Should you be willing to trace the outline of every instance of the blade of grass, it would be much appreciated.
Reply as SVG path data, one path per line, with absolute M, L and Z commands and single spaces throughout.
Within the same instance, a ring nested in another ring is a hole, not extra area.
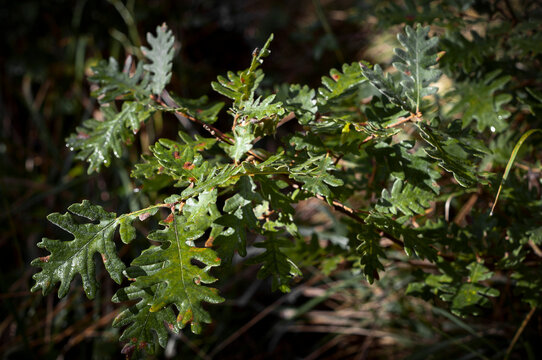
M 532 129 L 523 134 L 523 135 L 516 144 L 513 150 L 509 160 L 505 169 L 505 171 L 502 179 L 490 213 L 491 217 L 493 213 L 503 186 L 507 178 L 518 152 L 522 145 L 528 137 L 534 133 L 538 132 L 542 133 L 542 129 Z
M 437 307 L 433 307 L 432 310 L 435 314 L 445 317 L 457 326 L 462 329 L 466 331 L 475 338 L 480 340 L 483 342 L 495 351 L 499 350 L 494 344 L 489 341 L 483 336 L 470 326 L 459 318 L 445 310 Z

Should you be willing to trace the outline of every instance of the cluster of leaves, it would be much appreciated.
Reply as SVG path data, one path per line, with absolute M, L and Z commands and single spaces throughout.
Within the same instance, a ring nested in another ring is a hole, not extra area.
M 364 63 L 345 64 L 340 71 L 333 68 L 317 90 L 297 84 L 277 85 L 275 93 L 261 87 L 265 75 L 260 65 L 269 54 L 272 35 L 262 48 L 254 50 L 249 68 L 218 77 L 211 87 L 229 100 L 230 129 L 224 133 L 212 125 L 222 113 L 223 103 L 208 104 L 206 97 L 195 99 L 174 98 L 165 89 L 171 77 L 174 43 L 172 32 L 164 25 L 147 38 L 151 48 L 141 48 L 144 59 L 121 70 L 114 59 L 98 64 L 90 80 L 96 83 L 103 118 L 87 120 L 67 142 L 81 159 L 89 162 L 89 173 L 111 164 L 112 157 L 120 157 L 131 138 L 155 112 L 171 113 L 208 131 L 208 137 L 192 136 L 182 129 L 178 141 L 160 138 L 131 173 L 144 190 L 163 191 L 165 199 L 156 205 L 118 216 L 86 201 L 69 207 L 70 214 L 51 214 L 48 219 L 74 236 L 73 241 L 45 240 L 38 244 L 52 253 L 31 263 L 43 269 L 33 277 L 37 281 L 33 289 L 48 293 L 60 282 L 59 296 L 64 296 L 77 273 L 81 276 L 86 294 L 91 298 L 97 293 L 93 255 L 100 252 L 105 268 L 115 282 L 131 281 L 114 295 L 113 301 L 133 303 L 114 320 L 114 326 L 127 327 L 120 339 L 126 342 L 125 352 L 143 349 L 151 351 L 153 342 L 165 346 L 168 331 L 177 332 L 189 324 L 193 333 L 201 333 L 203 323 L 211 323 L 211 316 L 201 303 L 217 304 L 224 300 L 212 286 L 221 267 L 230 265 L 236 256 L 246 257 L 250 246 L 258 253 L 244 262 L 260 266 L 258 277 L 271 279 L 271 289 L 289 292 L 292 280 L 304 274 L 296 262 L 308 252 L 326 254 L 321 259 L 305 258 L 329 272 L 342 260 L 364 275 L 370 284 L 393 263 L 390 254 L 398 250 L 405 253 L 405 264 L 420 260 L 430 271 L 417 270 L 407 292 L 428 299 L 439 296 L 456 315 L 479 314 L 500 291 L 493 278 L 497 270 L 509 272 L 516 288 L 532 306 L 540 305 L 541 287 L 532 286 L 542 263 L 527 266 L 524 260 L 532 257 L 542 242 L 539 214 L 531 210 L 542 204 L 538 195 L 518 189 L 503 193 L 508 208 L 490 218 L 489 206 L 475 207 L 471 215 L 474 219 L 468 227 L 463 223 L 472 206 L 470 199 L 458 207 L 456 219 L 449 221 L 450 201 L 469 195 L 491 199 L 494 192 L 487 187 L 498 179 L 488 171 L 492 162 L 503 164 L 482 140 L 487 132 L 505 134 L 513 96 L 504 92 L 513 77 L 481 68 L 473 75 L 458 77 L 453 89 L 443 93 L 435 84 L 444 73 L 454 80 L 459 70 L 449 62 L 438 68 L 444 56 L 439 51 L 439 37 L 431 35 L 431 27 L 419 25 L 404 27 L 392 65 L 396 71 L 384 71 L 381 66 Z M 305 234 L 294 216 L 296 205 L 315 197 L 334 210 L 339 236 Z M 147 236 L 152 242 L 127 268 L 118 257 L 114 240 L 117 227 L 124 244 L 137 238 L 133 222 L 158 214 L 162 216 L 161 227 Z M 296 132 L 276 140 L 272 151 L 256 146 L 260 139 L 275 135 L 278 127 L 295 119 L 298 124 Z M 540 99 L 533 90 L 523 100 L 531 114 L 540 110 Z M 516 211 L 527 211 L 530 216 L 512 224 L 505 220 Z M 472 66 L 483 60 L 483 54 L 467 55 Z M 317 236 L 331 245 L 324 249 L 314 240 Z M 86 218 L 90 223 L 80 223 L 74 215 Z M 438 216 L 444 207 L 446 216 Z

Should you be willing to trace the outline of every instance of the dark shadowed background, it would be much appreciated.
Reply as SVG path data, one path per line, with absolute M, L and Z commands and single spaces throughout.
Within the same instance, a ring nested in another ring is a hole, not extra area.
M 0 355 L 5 359 L 120 359 L 119 331 L 110 325 L 121 306 L 110 301 L 118 286 L 97 269 L 101 290 L 93 302 L 85 297 L 79 279 L 65 298 L 30 292 L 36 270 L 29 265 L 33 259 L 47 254 L 35 245 L 44 237 L 67 240 L 69 236 L 45 220 L 48 213 L 65 212 L 68 206 L 86 199 L 120 215 L 153 200 L 154 193 L 142 194 L 130 177 L 130 168 L 158 137 L 175 137 L 179 124 L 170 114 L 144 126 L 125 155 L 99 174 L 87 175 L 87 165 L 75 160 L 64 139 L 98 109 L 87 78 L 91 66 L 100 60 L 115 57 L 120 63 L 146 41 L 144 36 L 165 21 L 177 40 L 170 91 L 191 99 L 207 94 L 214 100 L 225 100 L 209 87 L 216 76 L 248 67 L 253 49 L 262 46 L 272 32 L 276 36 L 263 66 L 265 74 L 264 87 L 285 82 L 307 84 L 315 89 L 329 69 L 363 59 L 375 63 L 389 62 L 399 27 L 387 25 L 427 21 L 407 12 L 395 11 L 395 19 L 380 10 L 391 3 L 413 3 L 408 1 L 318 0 L 277 1 L 273 0 L 191 1 L 159 0 L 3 0 L 0 5 Z M 309 268 L 301 286 L 290 294 L 272 293 L 268 282 L 256 280 L 256 267 L 235 266 L 225 271 L 218 285 L 227 302 L 217 306 L 207 306 L 215 321 L 198 337 L 187 332 L 171 338 L 165 351 L 159 353 L 158 358 L 230 359 L 352 359 L 381 359 L 402 358 L 409 354 L 424 360 L 427 347 L 437 354 L 439 347 L 450 349 L 452 344 L 472 341 L 487 342 L 485 336 L 496 336 L 490 346 L 502 340 L 499 324 L 514 323 L 505 333 L 512 333 L 521 322 L 513 313 L 499 310 L 478 322 L 481 337 L 461 320 L 420 300 L 404 297 L 404 277 L 395 276 L 402 269 L 391 269 L 379 283 L 369 287 L 362 277 L 340 269 L 327 279 L 318 270 Z M 308 202 L 298 209 L 300 221 L 330 222 L 334 220 L 318 202 Z M 118 248 L 126 264 L 143 248 L 148 229 L 140 228 L 140 241 Z M 457 0 L 448 2 L 491 6 L 507 15 L 505 2 Z M 446 326 L 452 323 L 462 331 L 448 337 Z M 217 126 L 227 129 L 229 118 L 223 115 Z M 542 317 L 532 322 L 531 327 L 542 329 Z M 517 8 L 528 1 L 511 1 Z M 440 16 L 437 8 L 431 16 Z

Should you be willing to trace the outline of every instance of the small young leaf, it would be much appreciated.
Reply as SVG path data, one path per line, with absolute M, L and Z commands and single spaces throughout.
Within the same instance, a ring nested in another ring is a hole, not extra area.
M 214 90 L 223 95 L 233 100 L 234 100 L 234 107 L 239 106 L 242 102 L 254 97 L 254 93 L 265 76 L 262 71 L 258 68 L 263 62 L 263 58 L 268 56 L 270 52 L 269 48 L 270 44 L 273 39 L 273 35 L 272 33 L 261 50 L 256 49 L 253 53 L 253 57 L 249 68 L 245 70 L 237 72 L 237 74 L 230 72 L 227 73 L 227 78 L 220 76 L 217 77 L 218 82 L 212 82 L 211 85 Z
M 275 118 L 278 116 L 283 115 L 285 111 L 283 107 L 281 102 L 273 102 L 275 99 L 275 95 L 270 95 L 262 101 L 260 97 L 256 99 L 250 98 L 239 105 L 239 110 L 235 112 L 245 119 L 252 121 L 256 120 L 260 120 L 267 117 L 270 118 L 272 117 Z
M 349 64 L 344 64 L 342 68 L 342 73 L 334 68 L 330 72 L 330 77 L 323 76 L 322 81 L 323 87 L 318 88 L 318 103 L 324 104 L 342 95 L 347 93 L 366 80 L 366 79 L 362 72 L 358 63 Z
M 236 163 L 249 151 L 252 149 L 253 145 L 252 143 L 255 138 L 254 130 L 254 125 L 250 123 L 237 125 L 233 132 L 235 143 L 232 145 L 226 145 L 225 150 L 230 157 L 233 158 Z

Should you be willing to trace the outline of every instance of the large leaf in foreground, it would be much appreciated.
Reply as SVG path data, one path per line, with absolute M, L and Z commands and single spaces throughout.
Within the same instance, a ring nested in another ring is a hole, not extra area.
M 211 323 L 211 318 L 208 312 L 202 307 L 201 302 L 216 303 L 222 302 L 223 298 L 218 295 L 218 289 L 202 286 L 215 282 L 216 278 L 209 274 L 212 267 L 220 266 L 221 260 L 212 249 L 195 247 L 193 241 L 201 237 L 215 218 L 211 210 L 216 200 L 216 190 L 200 194 L 199 201 L 189 199 L 183 209 L 183 215 L 172 215 L 170 221 L 165 223 L 165 228 L 154 232 L 149 235 L 149 239 L 161 243 L 161 246 L 154 246 L 145 251 L 131 263 L 135 267 L 146 274 L 138 277 L 133 285 L 141 289 L 148 289 L 155 288 L 156 294 L 148 303 L 150 312 L 156 312 L 171 304 L 176 306 L 179 313 L 176 324 L 181 328 L 190 323 L 192 332 L 201 333 L 202 323 Z M 146 271 L 150 265 L 162 266 L 158 271 Z
M 106 212 L 101 206 L 92 205 L 86 199 L 80 204 L 73 204 L 68 209 L 71 213 L 85 218 L 93 222 L 98 221 L 97 225 L 93 223 L 79 224 L 73 215 L 68 213 L 63 214 L 55 213 L 48 215 L 48 220 L 75 236 L 72 241 L 63 241 L 44 238 L 37 246 L 51 251 L 49 256 L 38 258 L 32 261 L 31 265 L 41 267 L 42 271 L 33 276 L 36 282 L 31 291 L 42 289 L 44 294 L 49 293 L 57 281 L 61 283 L 58 292 L 59 297 L 65 296 L 73 279 L 77 273 L 81 275 L 84 289 L 89 298 L 93 298 L 96 292 L 97 284 L 95 277 L 95 270 L 94 255 L 100 252 L 105 267 L 115 282 L 120 283 L 122 279 L 122 271 L 126 268 L 118 256 L 113 239 L 113 235 L 118 224 L 115 213 Z

